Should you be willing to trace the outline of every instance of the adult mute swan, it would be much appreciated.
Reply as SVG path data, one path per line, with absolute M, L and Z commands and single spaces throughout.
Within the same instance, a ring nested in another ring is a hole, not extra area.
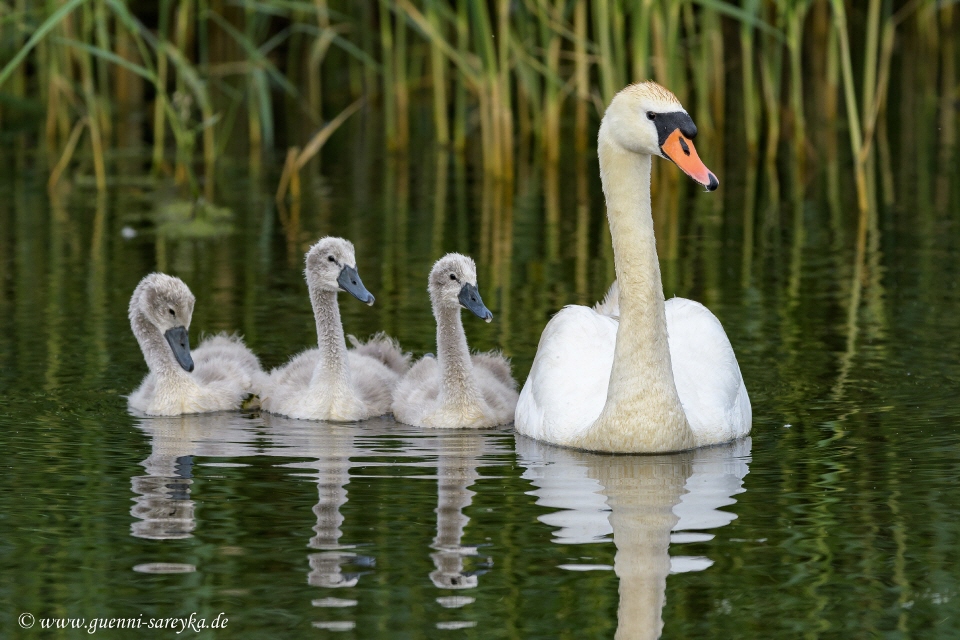
M 517 405 L 515 427 L 519 433 L 554 444 L 592 451 L 624 453 L 657 453 L 677 451 L 727 442 L 750 433 L 752 409 L 733 350 L 719 320 L 699 302 L 676 298 L 665 303 L 655 241 L 650 198 L 651 156 L 668 158 L 710 192 L 719 186 L 717 179 L 700 160 L 692 141 L 698 132 L 692 120 L 672 93 L 652 81 L 629 86 L 615 96 L 602 120 L 598 138 L 600 171 L 613 243 L 619 292 L 614 287 L 599 311 L 581 306 L 567 306 L 552 318 L 543 331 L 536 356 Z
M 491 427 L 512 422 L 517 400 L 516 384 L 512 377 L 509 361 L 498 352 L 470 355 L 460 315 L 461 305 L 489 323 L 493 314 L 484 306 L 477 287 L 476 265 L 471 258 L 458 254 L 448 254 L 435 263 L 430 273 L 428 289 L 437 326 L 437 357 L 426 356 L 413 365 L 397 386 L 393 398 L 393 414 L 398 421 L 415 426 L 446 428 Z
M 400 352 L 396 343 L 382 335 L 375 336 L 371 341 L 347 351 L 337 299 L 337 291 L 345 291 L 369 305 L 374 304 L 374 298 L 365 288 L 356 269 L 355 251 L 352 243 L 342 238 L 326 237 L 321 239 L 307 252 L 305 274 L 316 323 L 318 346 L 293 357 L 287 364 L 272 371 L 261 389 L 261 408 L 265 411 L 298 419 L 342 421 L 357 421 L 389 412 L 393 390 L 402 372 L 406 370 L 409 356 Z
M 204 339 L 196 350 L 191 353 L 188 332 L 196 299 L 185 283 L 178 278 L 160 273 L 152 273 L 143 278 L 134 291 L 129 304 L 129 316 L 131 327 L 150 370 L 140 387 L 127 398 L 130 407 L 145 414 L 167 416 L 239 409 L 245 396 L 251 393 L 262 373 L 259 361 L 238 337 L 220 334 Z

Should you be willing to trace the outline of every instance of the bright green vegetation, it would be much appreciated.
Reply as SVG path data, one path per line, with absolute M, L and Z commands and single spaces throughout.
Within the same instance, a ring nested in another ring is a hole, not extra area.
M 914 92 L 903 72 L 936 103 L 939 96 L 944 136 L 955 141 L 956 127 L 944 113 L 957 98 L 955 33 L 958 29 L 955 4 L 924 0 L 867 0 L 846 6 L 842 0 L 746 1 L 738 4 L 721 0 L 380 0 L 371 3 L 348 0 L 200 0 L 141 2 L 134 0 L 8 0 L 0 4 L 0 123 L 23 128 L 37 139 L 53 186 L 79 162 L 103 190 L 125 148 L 146 144 L 152 147 L 150 169 L 213 201 L 224 153 L 247 153 L 251 170 L 277 160 L 278 145 L 289 150 L 278 199 L 290 192 L 299 201 L 299 173 L 337 127 L 361 105 L 382 110 L 383 146 L 401 153 L 410 147 L 411 131 L 431 121 L 434 140 L 462 152 L 476 139 L 484 174 L 508 181 L 516 179 L 516 161 L 533 149 L 554 163 L 568 134 L 561 123 L 572 113 L 576 150 L 584 151 L 594 121 L 617 90 L 629 82 L 653 78 L 674 91 L 706 132 L 721 130 L 727 120 L 738 122 L 735 147 L 773 160 L 785 143 L 802 167 L 823 153 L 821 134 L 845 117 L 860 211 L 871 206 L 866 174 L 876 145 L 885 145 L 891 86 Z

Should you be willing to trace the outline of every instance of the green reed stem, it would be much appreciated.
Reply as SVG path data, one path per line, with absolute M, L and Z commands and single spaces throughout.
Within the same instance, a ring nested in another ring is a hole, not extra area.
M 861 152 L 863 144 L 862 134 L 855 90 L 845 9 L 843 0 L 830 0 L 833 11 L 834 22 L 839 40 L 840 59 L 843 81 L 851 149 L 855 163 L 855 170 L 858 206 L 862 215 L 868 210 L 869 202 L 867 191 L 864 163 Z
M 442 51 L 436 41 L 431 39 L 430 44 L 430 62 L 432 81 L 435 132 L 438 144 L 445 145 L 449 143 L 449 126 L 447 88 L 447 62 Z M 426 18 L 438 33 L 444 33 L 440 21 L 437 4 L 440 0 L 428 0 L 426 12 Z

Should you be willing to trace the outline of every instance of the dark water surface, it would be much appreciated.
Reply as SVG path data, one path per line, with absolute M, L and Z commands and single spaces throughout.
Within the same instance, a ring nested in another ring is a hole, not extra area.
M 81 180 L 51 200 L 45 189 L 45 170 L 24 150 L 6 153 L 0 180 L 0 371 L 0 637 L 81 637 L 85 632 L 22 631 L 17 616 L 92 618 L 228 617 L 227 638 L 347 637 L 641 638 L 662 622 L 664 638 L 956 637 L 960 635 L 960 399 L 960 276 L 956 163 L 950 175 L 932 175 L 930 155 L 903 161 L 893 205 L 878 204 L 858 250 L 858 217 L 846 169 L 832 182 L 820 166 L 750 172 L 698 139 L 698 148 L 723 181 L 718 194 L 700 194 L 660 162 L 655 203 L 666 293 L 700 299 L 722 319 L 736 351 L 755 408 L 752 439 L 729 446 L 675 456 L 597 456 L 546 447 L 502 429 L 463 433 L 412 429 L 385 419 L 346 425 L 299 422 L 250 412 L 144 420 L 127 414 L 125 398 L 147 371 L 125 316 L 129 296 L 142 275 L 160 269 L 184 278 L 198 299 L 190 335 L 236 329 L 270 368 L 316 340 L 302 272 L 302 252 L 321 234 L 344 235 L 356 243 L 360 275 L 378 300 L 373 309 L 341 295 L 346 332 L 364 336 L 384 329 L 417 355 L 433 350 L 434 328 L 425 287 L 430 263 L 448 250 L 469 253 L 478 260 L 481 292 L 496 318 L 490 325 L 464 317 L 470 345 L 478 349 L 503 348 L 522 382 L 546 319 L 564 304 L 601 298 L 613 275 L 595 158 L 563 163 L 557 173 L 524 164 L 513 186 L 488 185 L 454 158 L 425 148 L 405 163 L 362 151 L 364 126 L 359 123 L 304 175 L 305 198 L 299 210 L 277 211 L 272 198 L 276 175 L 260 178 L 241 168 L 226 169 L 217 190 L 233 219 L 164 228 L 161 217 L 175 214 L 174 196 L 120 170 L 106 199 Z M 95 637 L 176 636 L 174 632 L 101 631 Z M 882 202 L 882 169 L 871 183 Z

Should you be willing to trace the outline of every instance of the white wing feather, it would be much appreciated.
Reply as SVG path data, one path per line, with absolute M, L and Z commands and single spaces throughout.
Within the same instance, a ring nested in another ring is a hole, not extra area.
M 559 443 L 568 442 L 590 427 L 599 415 L 605 402 L 613 358 L 618 323 L 614 319 L 582 306 L 570 306 L 563 309 L 552 318 L 544 329 L 530 373 L 520 394 L 515 419 L 515 427 L 518 432 L 533 438 Z

